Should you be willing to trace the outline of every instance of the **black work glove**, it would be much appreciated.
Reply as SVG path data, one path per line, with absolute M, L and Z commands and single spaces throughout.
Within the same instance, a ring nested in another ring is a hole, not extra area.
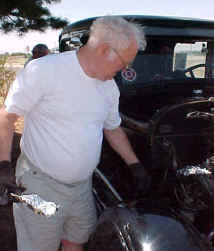
M 135 198 L 137 198 L 148 193 L 148 192 L 150 188 L 151 182 L 151 178 L 144 167 L 143 167 L 142 163 L 135 163 L 128 166 L 128 167 L 131 173 L 132 177 L 132 181 L 134 186 L 133 190 L 135 194 L 134 195 Z
M 17 186 L 15 182 L 15 176 L 10 162 L 8 161 L 0 161 L 0 205 L 7 205 L 10 199 L 10 193 L 14 193 L 19 194 L 24 191 L 24 188 Z

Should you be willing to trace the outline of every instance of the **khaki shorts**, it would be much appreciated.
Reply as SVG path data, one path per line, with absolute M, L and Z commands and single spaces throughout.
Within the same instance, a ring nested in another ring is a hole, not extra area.
M 14 203 L 13 209 L 17 238 L 18 251 L 57 251 L 62 239 L 77 243 L 85 243 L 95 228 L 97 219 L 95 205 L 92 190 L 92 178 L 69 185 L 60 183 L 43 172 L 38 168 L 33 166 L 23 154 L 18 159 L 16 170 L 16 175 L 17 183 L 27 188 L 26 189 L 25 194 L 37 194 L 46 201 L 51 201 L 56 203 L 61 206 L 54 216 L 49 217 L 37 215 L 23 203 Z

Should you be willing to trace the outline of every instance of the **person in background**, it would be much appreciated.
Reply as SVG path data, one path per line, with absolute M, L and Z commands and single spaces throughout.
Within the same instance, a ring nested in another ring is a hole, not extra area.
M 32 55 L 27 61 L 24 66 L 25 68 L 26 66 L 31 60 L 39 58 L 45 56 L 49 54 L 49 50 L 47 46 L 48 45 L 42 44 L 38 44 L 34 46 L 32 50 Z
M 113 79 L 117 72 L 127 67 L 134 59 L 139 49 L 145 49 L 146 43 L 143 31 L 141 27 L 120 17 L 108 16 L 95 19 L 91 27 L 88 42 L 77 51 L 70 51 L 43 57 L 39 60 L 34 60 L 18 74 L 0 111 L 0 185 L 5 182 L 1 173 L 5 168 L 10 168 L 10 154 L 15 121 L 20 116 L 24 116 L 25 123 L 21 141 L 21 154 L 17 162 L 16 171 L 16 183 L 26 189 L 23 193 L 30 194 L 37 194 L 45 200 L 54 202 L 60 206 L 59 211 L 53 216 L 49 218 L 34 214 L 28 207 L 21 203 L 14 203 L 13 211 L 17 236 L 18 251 L 56 251 L 62 242 L 63 251 L 83 251 L 83 244 L 87 242 L 90 235 L 95 229 L 97 220 L 96 209 L 92 192 L 92 175 L 99 162 L 100 158 L 103 136 L 104 135 L 110 145 L 121 157 L 127 165 L 126 169 L 130 172 L 130 180 L 135 184 L 131 187 L 133 195 L 148 191 L 150 184 L 150 177 L 134 152 L 126 134 L 120 126 L 121 120 L 119 113 L 119 90 Z

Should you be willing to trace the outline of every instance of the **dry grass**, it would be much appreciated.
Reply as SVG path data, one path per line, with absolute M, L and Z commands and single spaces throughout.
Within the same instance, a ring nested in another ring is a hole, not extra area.
M 27 60 L 27 58 L 23 56 L 9 56 L 7 60 L 6 67 L 16 72 L 22 68 L 23 68 L 24 64 Z
M 7 64 L 8 56 L 4 55 L 2 56 L 0 56 L 0 96 L 2 100 L 3 98 L 2 102 L 4 102 L 5 98 L 6 97 L 11 84 L 15 77 L 15 72 L 14 70 L 7 67 Z
M 0 106 L 2 106 L 4 102 L 6 96 L 8 92 L 9 88 L 11 84 L 14 79 L 16 72 L 23 68 L 24 64 L 25 63 L 27 59 L 23 56 L 10 56 L 6 57 L 1 57 L 0 60 L 0 74 L 1 72 L 0 81 Z M 15 131 L 19 133 L 22 133 L 24 121 L 23 118 L 19 118 L 15 125 Z

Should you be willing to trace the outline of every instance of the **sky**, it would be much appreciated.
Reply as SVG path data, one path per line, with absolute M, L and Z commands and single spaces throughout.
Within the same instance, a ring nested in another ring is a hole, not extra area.
M 136 15 L 134 14 L 145 15 L 172 16 L 197 18 L 214 20 L 214 0 L 205 0 L 201 1 L 197 0 L 103 0 L 60 0 L 62 2 L 54 4 L 47 6 L 53 15 L 65 18 L 71 23 L 81 19 L 95 16 L 125 14 Z M 58 37 L 61 31 L 62 30 L 48 30 L 44 33 L 36 32 L 31 32 L 21 37 L 13 33 L 5 35 L 0 32 L 0 53 L 9 52 L 27 52 L 26 48 L 29 47 L 31 52 L 34 45 L 38 43 L 46 43 L 50 49 L 58 46 Z

